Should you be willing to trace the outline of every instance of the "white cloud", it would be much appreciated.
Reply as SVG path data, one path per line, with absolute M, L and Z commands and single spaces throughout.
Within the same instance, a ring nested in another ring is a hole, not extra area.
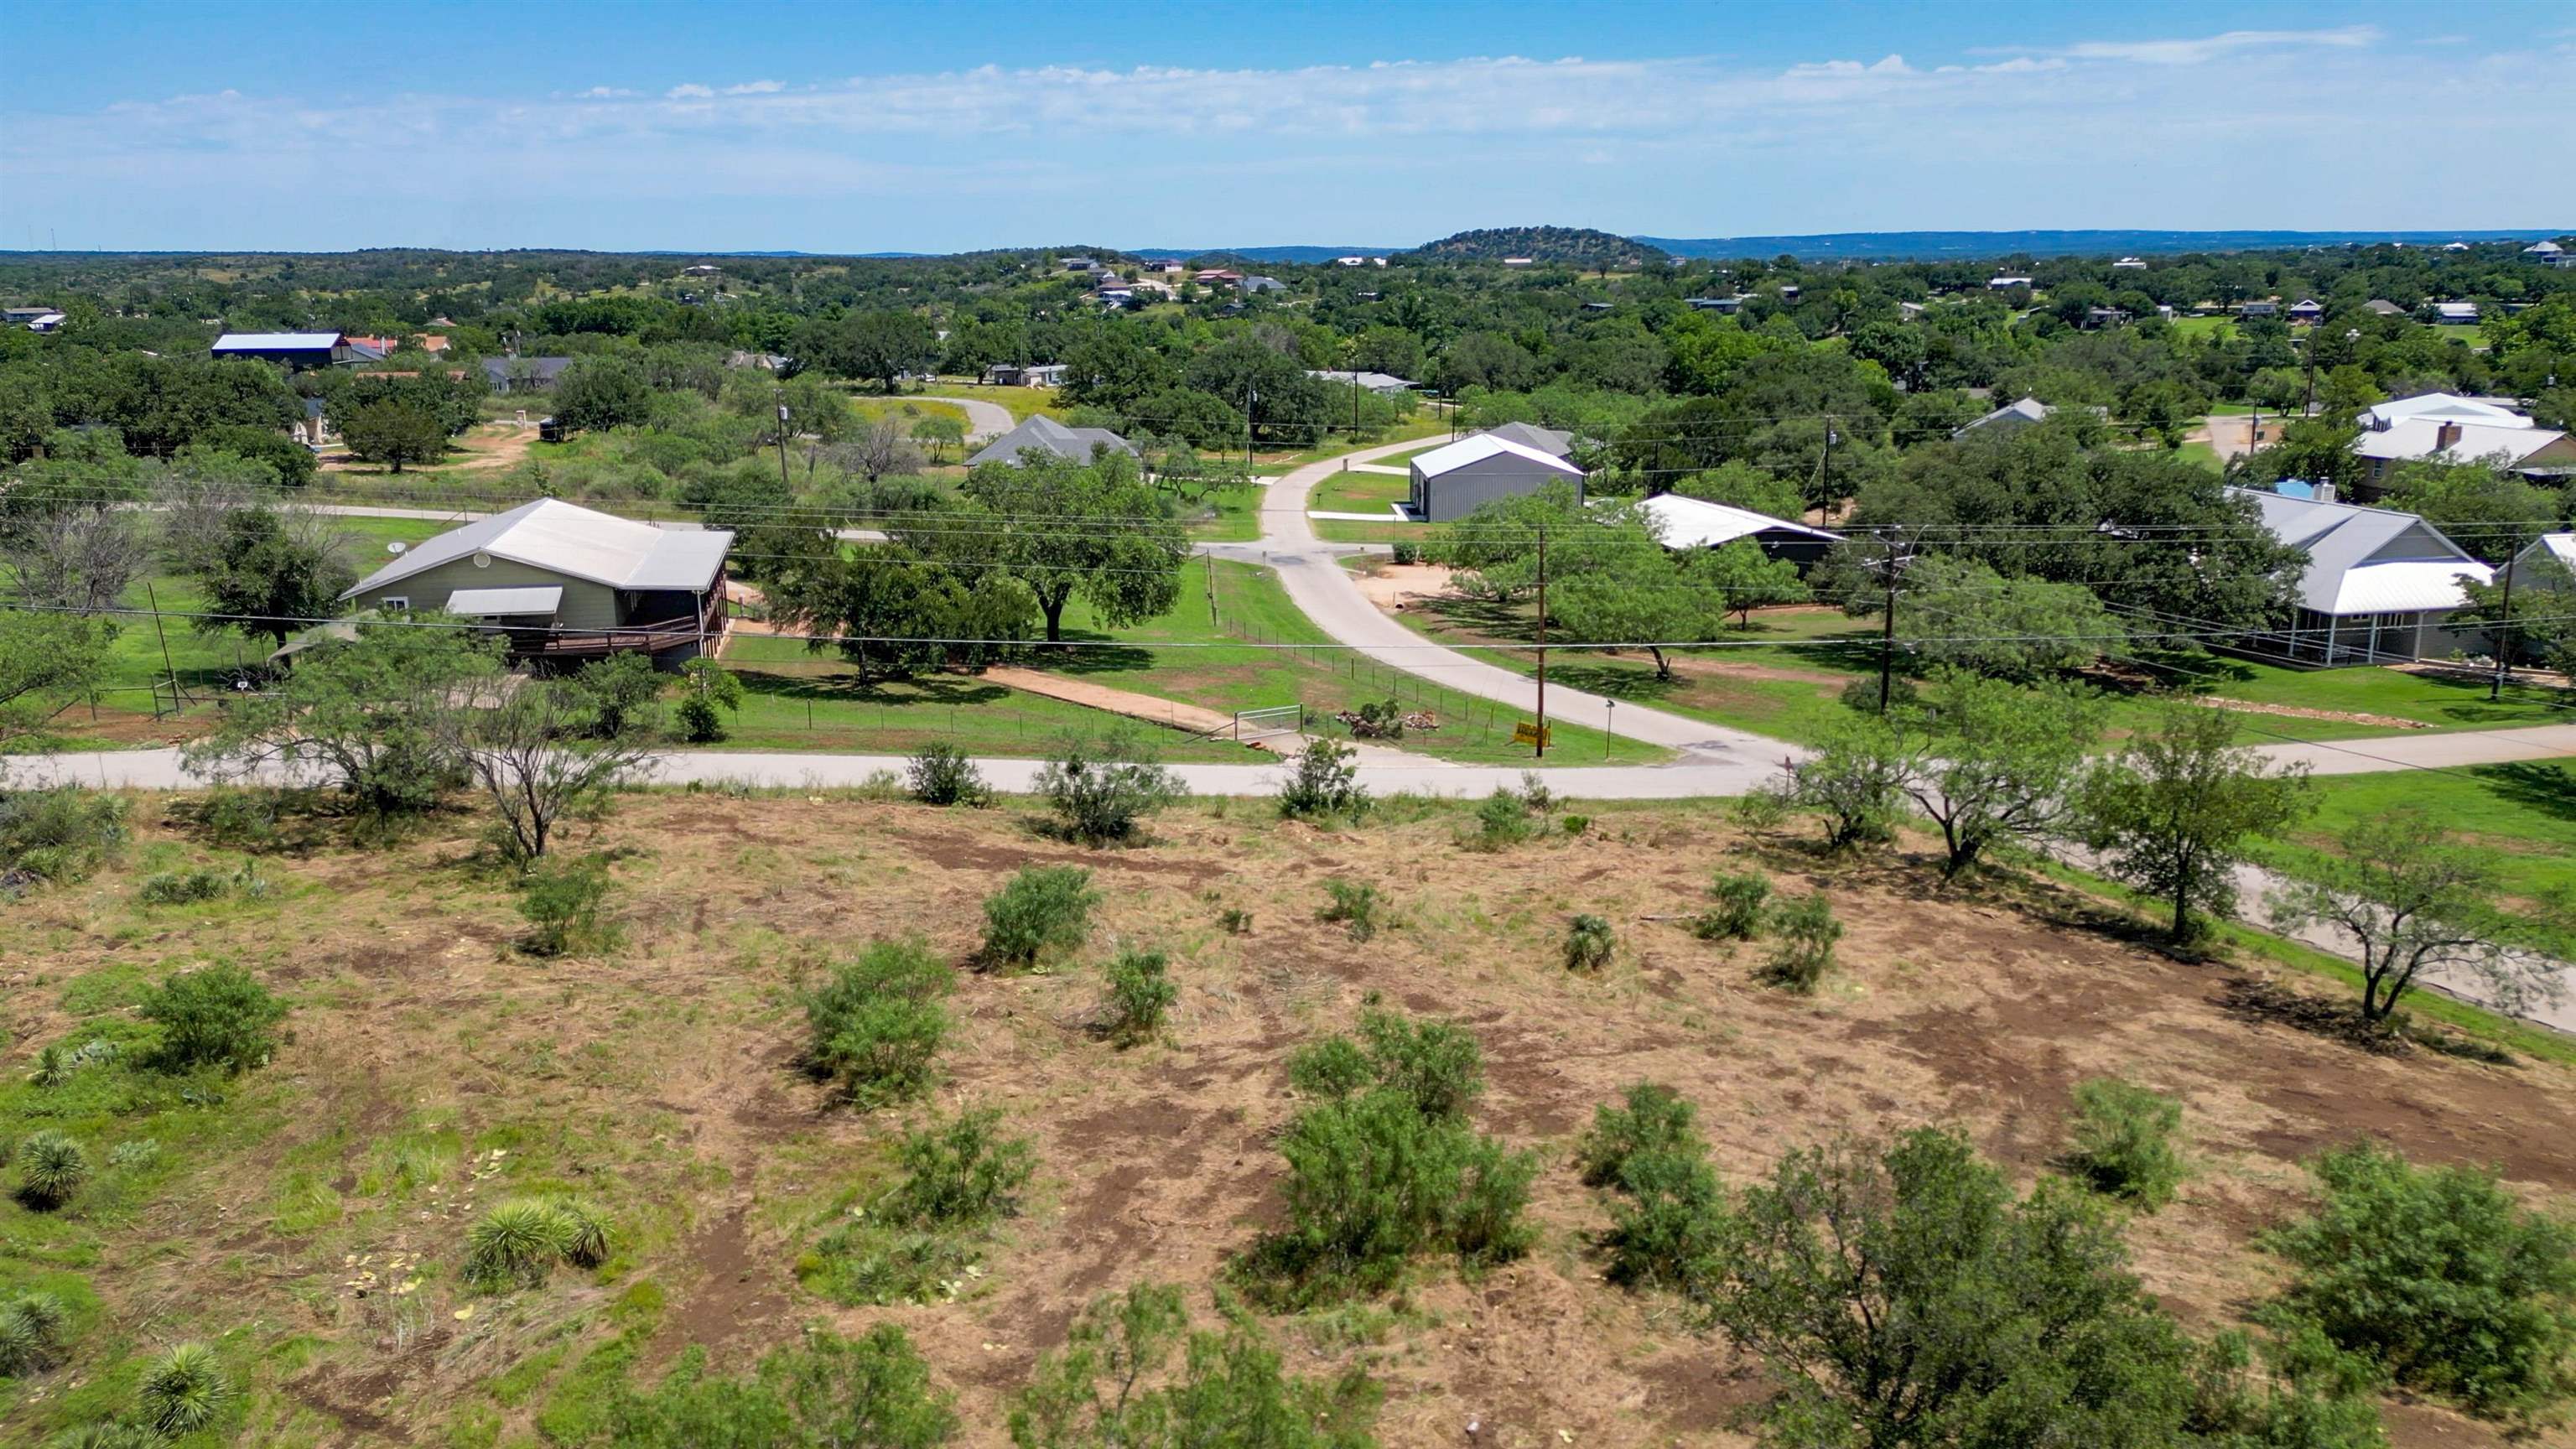
M 574 94 L 576 99 L 623 99 L 636 97 L 640 92 L 630 89 L 600 85 Z
M 776 80 L 764 79 L 724 87 L 723 94 L 730 96 L 769 94 L 780 92 L 786 89 L 785 83 Z
M 685 83 L 671 88 L 665 93 L 665 98 L 670 100 L 711 99 L 716 95 L 715 91 L 706 85 L 693 83 Z
M 2376 44 L 2383 34 L 2376 26 L 2358 25 L 2326 30 L 2236 30 L 2209 37 L 2137 42 L 2084 42 L 2065 48 L 2065 53 L 2078 59 L 2124 61 L 2163 65 L 2198 65 L 2249 50 L 2296 48 L 2360 49 Z

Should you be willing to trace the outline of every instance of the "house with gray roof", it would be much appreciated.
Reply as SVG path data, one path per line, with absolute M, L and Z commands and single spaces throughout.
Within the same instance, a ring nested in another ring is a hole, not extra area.
M 734 535 L 726 531 L 638 522 L 552 499 L 541 499 L 445 532 L 405 550 L 345 592 L 341 600 L 390 616 L 434 610 L 474 619 L 507 637 L 513 658 L 573 664 L 617 652 L 647 652 L 659 663 L 677 666 L 725 630 L 725 564 Z
M 1416 456 L 1410 463 L 1410 488 L 1404 516 L 1420 522 L 1448 522 L 1464 516 L 1480 504 L 1497 499 L 1535 494 L 1552 482 L 1571 483 L 1579 501 L 1586 473 L 1580 467 L 1532 446 L 1487 434 L 1477 434 Z
M 2487 647 L 2481 625 L 2452 625 L 2449 617 L 2468 602 L 2461 582 L 2492 583 L 2494 571 L 2418 515 L 2334 501 L 2331 488 L 2284 483 L 2289 492 L 2229 488 L 2229 495 L 2253 500 L 2268 533 L 2308 556 L 2297 590 L 2297 607 L 2290 651 L 2294 657 L 2329 664 L 2371 664 L 2412 660 Z
M 550 391 L 560 376 L 575 360 L 569 356 L 484 358 L 479 365 L 494 392 L 502 394 Z
M 1101 428 L 1074 428 L 1039 413 L 997 437 L 966 460 L 970 468 L 994 462 L 1018 467 L 1024 453 L 1035 451 L 1087 465 L 1102 451 L 1120 451 L 1132 456 L 1141 456 L 1137 448 L 1112 430 Z
M 1356 385 L 1366 391 L 1383 396 L 1395 396 L 1410 392 L 1418 385 L 1410 380 L 1379 371 L 1338 369 L 1309 369 L 1309 376 L 1341 388 L 1347 388 Z
M 1493 437 L 1535 449 L 1560 459 L 1569 458 L 1573 449 L 1574 434 L 1569 431 L 1552 429 L 1531 423 L 1515 421 L 1484 430 L 1478 436 Z
M 2052 406 L 2039 402 L 2035 397 L 2024 397 L 1989 413 L 1953 431 L 1951 435 L 1955 440 L 1980 431 L 1987 431 L 1993 434 L 2007 434 L 2046 420 L 2055 411 Z

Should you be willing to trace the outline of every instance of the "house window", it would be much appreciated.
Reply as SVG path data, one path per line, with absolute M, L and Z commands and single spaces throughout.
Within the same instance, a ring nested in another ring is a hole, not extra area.
M 384 596 L 381 601 L 381 605 L 384 610 L 391 612 L 408 612 L 410 608 L 409 596 Z

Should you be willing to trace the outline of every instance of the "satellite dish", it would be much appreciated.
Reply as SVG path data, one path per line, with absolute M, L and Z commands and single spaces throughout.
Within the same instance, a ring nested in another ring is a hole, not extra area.
M 389 554 L 399 555 L 407 551 L 409 543 L 397 540 L 388 542 L 386 547 Z

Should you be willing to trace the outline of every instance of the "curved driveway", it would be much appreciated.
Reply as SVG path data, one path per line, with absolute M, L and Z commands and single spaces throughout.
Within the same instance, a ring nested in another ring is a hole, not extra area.
M 988 400 L 966 396 L 928 393 L 902 395 L 904 399 L 946 403 L 960 407 L 967 415 L 969 430 L 965 441 L 970 444 L 983 442 L 1009 431 L 1016 423 L 1012 413 L 1000 404 Z

